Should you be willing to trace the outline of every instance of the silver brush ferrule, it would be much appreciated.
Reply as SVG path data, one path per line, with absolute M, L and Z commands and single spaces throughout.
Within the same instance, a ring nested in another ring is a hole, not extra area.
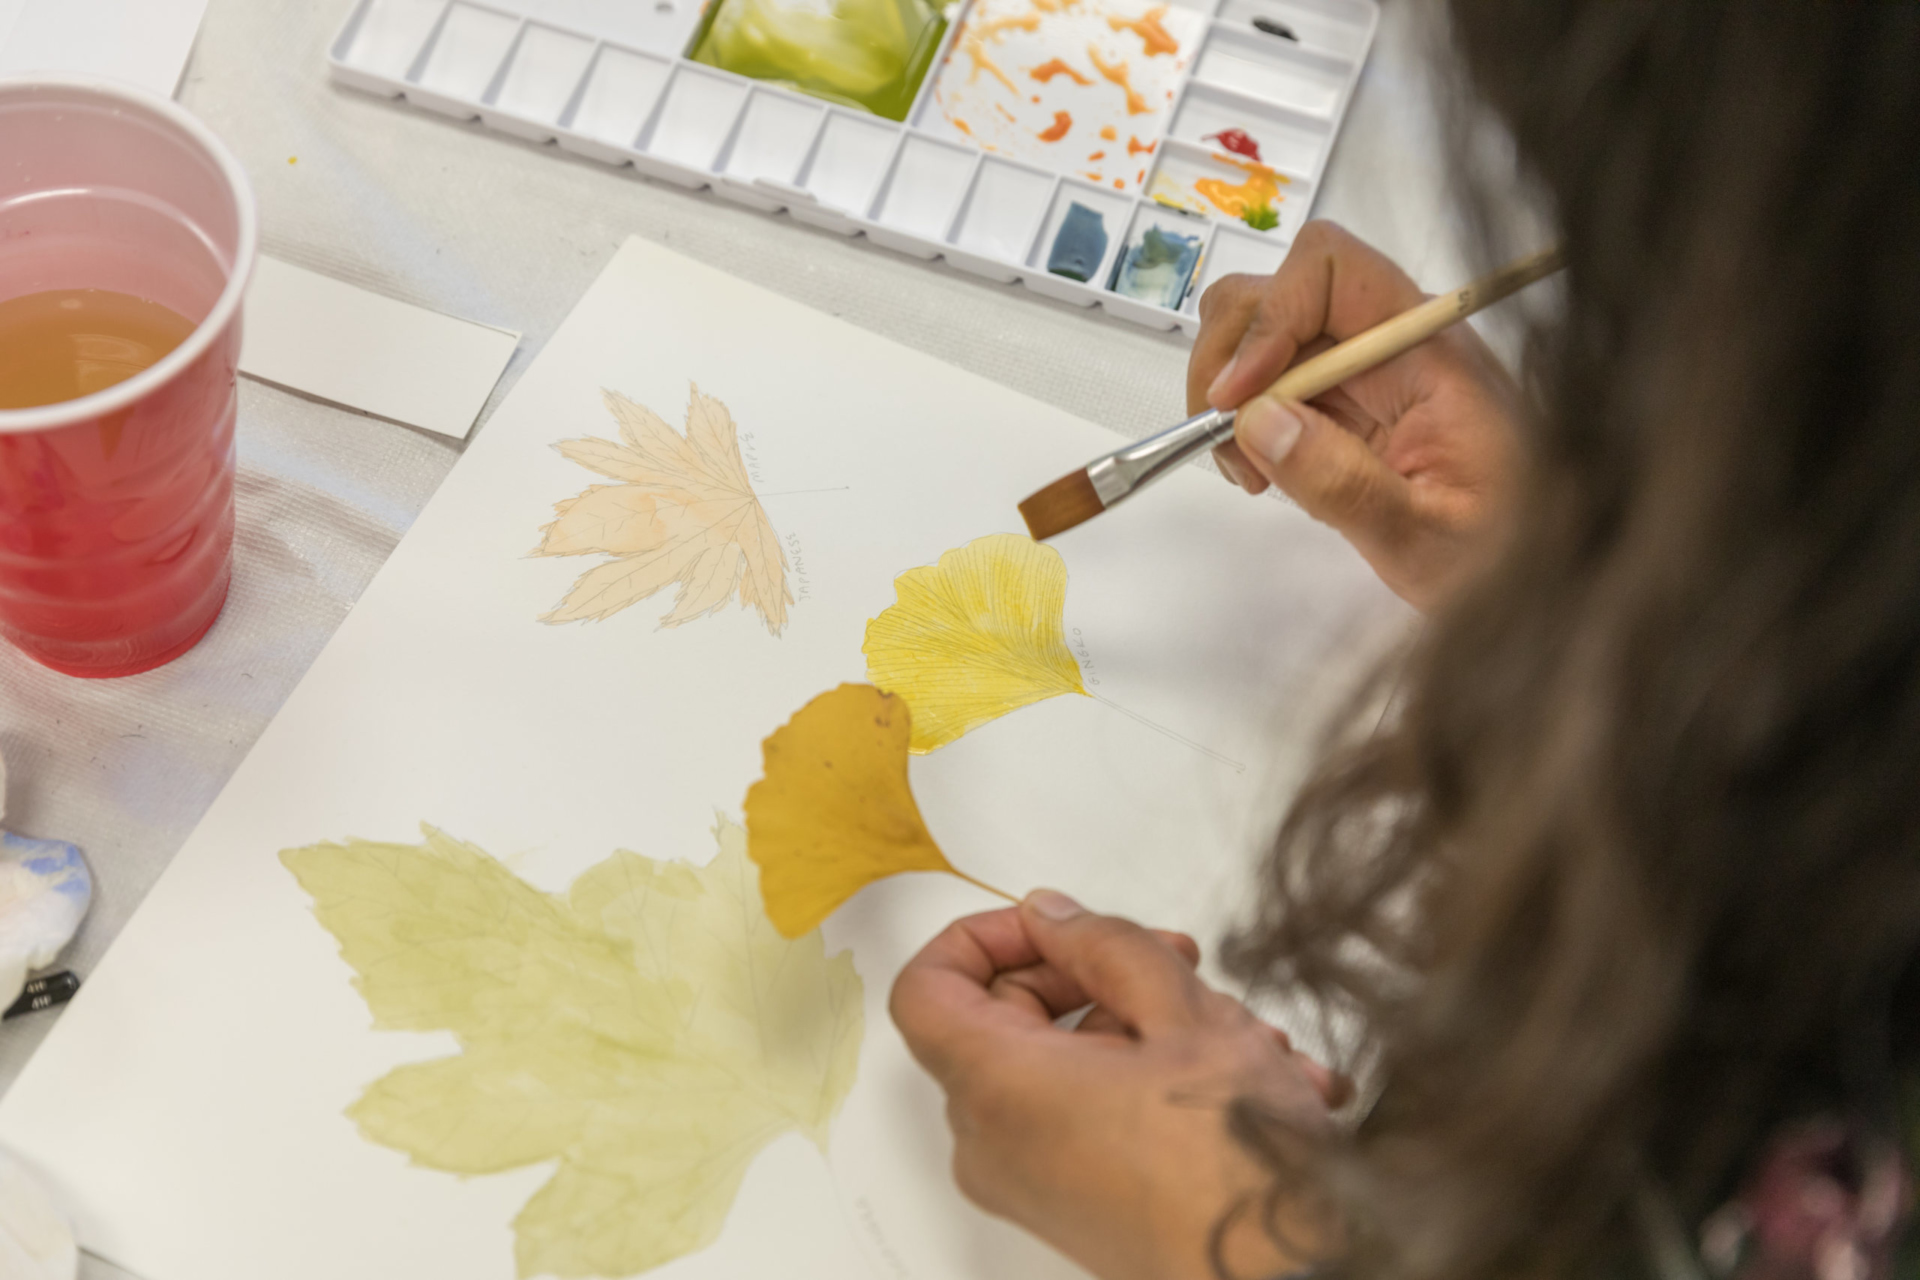
M 1234 412 L 1210 409 L 1173 427 L 1143 439 L 1094 461 L 1085 471 L 1104 507 L 1111 507 L 1201 452 L 1233 439 Z

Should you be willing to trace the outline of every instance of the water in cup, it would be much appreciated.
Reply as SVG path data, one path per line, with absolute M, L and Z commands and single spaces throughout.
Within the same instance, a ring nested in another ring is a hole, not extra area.
M 109 289 L 47 290 L 0 302 L 0 409 L 31 408 L 75 399 L 108 389 L 159 362 L 191 336 L 195 323 L 156 301 Z

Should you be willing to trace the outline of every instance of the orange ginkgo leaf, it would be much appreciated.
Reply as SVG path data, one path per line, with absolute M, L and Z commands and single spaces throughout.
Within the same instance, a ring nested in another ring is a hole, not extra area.
M 565 457 L 620 483 L 594 486 L 555 505 L 555 520 L 545 528 L 535 556 L 606 554 L 615 557 L 583 573 L 562 602 L 540 619 L 551 624 L 602 619 L 678 583 L 673 609 L 660 623 L 670 628 L 717 611 L 737 592 L 741 605 L 757 609 L 772 634 L 780 634 L 793 598 L 786 582 L 786 556 L 749 479 L 730 413 L 718 399 L 701 394 L 692 387 L 684 437 L 649 409 L 609 390 L 601 393 L 619 428 L 620 442 L 590 437 L 565 441 L 555 446 Z
M 868 883 L 909 871 L 945 872 L 1012 901 L 1011 896 L 955 869 L 929 835 L 907 779 L 911 712 L 903 700 L 869 685 L 845 684 L 812 700 L 763 742 L 764 776 L 749 789 L 745 801 L 749 856 L 760 867 L 760 887 L 769 920 L 788 939 L 805 935 Z

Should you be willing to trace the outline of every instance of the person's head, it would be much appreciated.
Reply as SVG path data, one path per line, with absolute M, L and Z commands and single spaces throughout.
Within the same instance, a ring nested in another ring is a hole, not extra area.
M 1523 489 L 1499 558 L 1432 620 L 1387 727 L 1337 754 L 1301 795 L 1276 844 L 1261 912 L 1232 946 L 1232 964 L 1255 983 L 1299 983 L 1364 1022 L 1385 1096 L 1332 1166 L 1355 1236 L 1354 1272 L 1444 1280 L 1568 1271 L 1623 1241 L 1637 1187 L 1657 1183 L 1687 1216 L 1723 1197 L 1767 1126 L 1815 1103 L 1890 1125 L 1893 1043 L 1920 1030 L 1920 531 L 1920 5 L 1639 0 L 1452 0 L 1451 29 L 1467 84 L 1512 133 L 1521 169 L 1545 197 L 1569 262 L 1560 309 L 1532 335 L 1525 372 L 1532 403 Z M 1240 1115 L 1249 1136 L 1280 1153 L 1286 1136 L 1256 1112 Z

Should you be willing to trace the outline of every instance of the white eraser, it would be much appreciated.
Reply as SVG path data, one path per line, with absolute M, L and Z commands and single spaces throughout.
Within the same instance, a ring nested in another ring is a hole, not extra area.
M 245 303 L 241 372 L 313 396 L 458 439 L 465 439 L 518 345 L 519 333 L 460 319 L 392 299 L 263 255 L 258 261 Z

